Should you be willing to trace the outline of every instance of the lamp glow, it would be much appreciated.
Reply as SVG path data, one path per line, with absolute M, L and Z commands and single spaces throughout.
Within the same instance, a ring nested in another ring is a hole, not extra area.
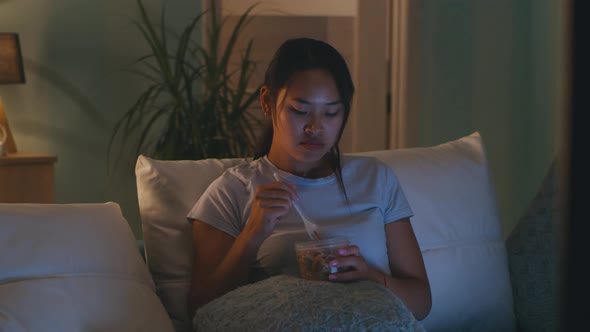
M 25 83 L 25 78 L 22 55 L 20 45 L 19 36 L 15 33 L 0 33 L 0 84 L 16 84 Z M 0 157 L 6 156 L 7 153 L 17 153 L 16 145 L 11 133 L 6 114 L 4 112 L 1 97 L 0 100 Z

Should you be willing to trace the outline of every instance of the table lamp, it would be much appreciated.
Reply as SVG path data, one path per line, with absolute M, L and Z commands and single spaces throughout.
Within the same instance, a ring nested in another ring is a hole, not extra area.
M 18 34 L 14 33 L 0 33 L 0 84 L 12 84 L 25 83 L 25 78 L 21 51 Z M 17 153 L 16 145 L 11 133 L 7 117 L 4 111 L 1 96 L 0 99 L 0 157 L 4 156 L 8 153 Z

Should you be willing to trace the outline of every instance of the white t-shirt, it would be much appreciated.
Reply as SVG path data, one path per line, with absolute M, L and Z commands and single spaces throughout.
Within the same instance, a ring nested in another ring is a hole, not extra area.
M 300 207 L 309 218 L 320 227 L 323 238 L 338 237 L 348 238 L 350 244 L 357 245 L 368 264 L 390 275 L 384 225 L 414 215 L 393 170 L 374 157 L 341 155 L 342 175 L 348 198 L 348 204 L 340 188 L 335 174 L 319 179 L 306 179 L 280 170 L 265 157 L 227 169 L 221 176 L 212 183 L 187 215 L 188 220 L 200 220 L 234 237 L 238 236 L 248 220 L 255 189 L 260 185 L 276 181 L 273 175 L 274 171 L 286 182 L 296 184 Z M 265 275 L 287 274 L 299 275 L 293 243 L 309 241 L 303 222 L 294 208 L 278 222 L 270 236 L 262 243 L 257 255 L 257 269 L 262 269 Z

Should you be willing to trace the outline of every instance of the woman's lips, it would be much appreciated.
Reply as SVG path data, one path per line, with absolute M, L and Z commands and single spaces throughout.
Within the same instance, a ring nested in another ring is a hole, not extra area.
M 320 150 L 324 148 L 324 144 L 319 142 L 303 142 L 302 141 L 301 146 L 309 150 Z

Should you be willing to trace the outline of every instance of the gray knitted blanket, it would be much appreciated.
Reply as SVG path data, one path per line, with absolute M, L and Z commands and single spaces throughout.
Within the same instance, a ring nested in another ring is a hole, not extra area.
M 193 319 L 194 331 L 346 331 L 426 331 L 413 316 L 400 299 L 384 287 L 373 282 L 365 281 L 346 283 L 336 283 L 324 281 L 310 281 L 289 276 L 282 275 L 269 278 L 256 283 L 240 287 L 211 302 L 197 310 Z

